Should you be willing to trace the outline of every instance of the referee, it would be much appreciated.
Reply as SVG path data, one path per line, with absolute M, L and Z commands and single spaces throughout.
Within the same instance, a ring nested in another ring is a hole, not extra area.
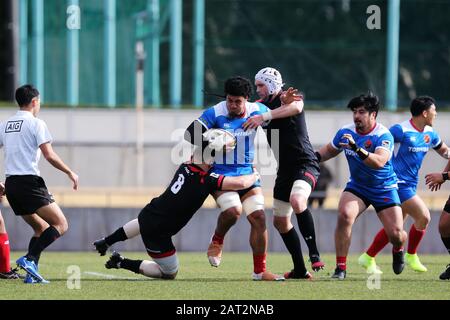
M 41 252 L 67 231 L 68 225 L 66 218 L 48 190 L 38 168 L 38 163 L 42 152 L 47 161 L 53 166 L 66 174 L 72 182 L 74 191 L 78 186 L 78 177 L 60 158 L 53 150 L 51 144 L 52 138 L 45 122 L 36 117 L 40 109 L 40 102 L 39 91 L 31 85 L 24 85 L 16 90 L 15 97 L 20 109 L 16 114 L 0 124 L 0 147 L 4 147 L 5 161 L 5 190 L 8 201 L 15 214 L 22 217 L 34 230 L 34 234 L 30 241 L 27 254 L 16 261 L 17 265 L 28 273 L 24 283 L 48 283 L 38 272 L 38 264 Z

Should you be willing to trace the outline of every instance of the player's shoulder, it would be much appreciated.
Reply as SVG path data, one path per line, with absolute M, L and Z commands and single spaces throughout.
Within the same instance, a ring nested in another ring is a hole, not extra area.
M 356 127 L 354 123 L 351 123 L 344 125 L 337 131 L 342 132 L 349 132 L 356 133 Z
M 248 114 L 252 114 L 255 112 L 265 112 L 267 108 L 267 106 L 261 102 L 257 101 L 255 102 L 247 102 L 246 105 L 247 110 Z
M 426 125 L 424 128 L 423 132 L 426 133 L 430 133 L 437 134 L 437 132 L 433 127 Z
M 218 103 L 210 108 L 211 109 L 215 112 L 214 113 L 215 117 L 226 116 L 228 115 L 228 110 L 226 105 L 226 101 L 222 101 Z
M 388 128 L 382 124 L 381 123 L 377 123 L 375 127 L 370 134 L 374 136 L 378 136 L 378 137 L 386 135 L 392 136 L 392 135 Z

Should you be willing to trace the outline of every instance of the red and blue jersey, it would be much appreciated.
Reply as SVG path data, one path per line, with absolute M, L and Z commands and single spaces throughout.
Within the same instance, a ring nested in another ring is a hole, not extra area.
M 393 159 L 394 170 L 396 173 L 400 183 L 405 183 L 416 186 L 418 182 L 418 174 L 424 158 L 430 148 L 437 149 L 441 148 L 442 142 L 437 132 L 432 127 L 426 126 L 422 131 L 415 127 L 411 120 L 409 120 L 395 125 L 390 128 L 390 131 L 394 138 L 395 148 Z
M 394 140 L 392 135 L 386 127 L 381 124 L 377 123 L 369 133 L 363 134 L 357 132 L 354 124 L 347 125 L 339 129 L 331 143 L 336 150 L 344 150 L 348 163 L 350 174 L 349 184 L 358 186 L 363 186 L 372 189 L 388 189 L 397 188 L 397 178 L 392 165 L 391 161 L 394 144 Z M 390 158 L 382 168 L 378 169 L 372 168 L 363 163 L 363 160 L 352 150 L 346 148 L 344 149 L 340 146 L 343 134 L 350 134 L 353 138 L 358 146 L 363 148 L 373 154 L 379 148 L 384 149 L 390 153 Z

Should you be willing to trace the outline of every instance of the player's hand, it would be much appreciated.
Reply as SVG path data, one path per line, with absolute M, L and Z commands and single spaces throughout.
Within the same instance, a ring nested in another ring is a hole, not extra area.
M 285 92 L 284 90 L 280 96 L 280 99 L 282 103 L 282 105 L 286 105 L 291 103 L 295 101 L 299 101 L 303 100 L 303 96 L 298 92 L 298 89 L 295 89 L 291 87 L 289 87 Z
M 68 174 L 69 179 L 73 182 L 73 189 L 76 190 L 78 189 L 78 184 L 79 178 L 77 174 L 72 171 L 71 170 Z
M 445 182 L 442 176 L 442 173 L 430 173 L 425 176 L 425 181 L 431 191 L 435 191 L 440 190 L 442 184 Z
M 351 134 L 344 134 L 341 138 L 342 142 L 339 143 L 340 146 L 344 148 L 352 149 L 352 150 L 356 151 L 357 148 L 356 143 Z
M 255 177 L 255 182 L 261 179 L 261 177 L 259 173 L 255 167 L 253 167 L 253 173 Z
M 245 131 L 255 129 L 259 126 L 264 122 L 262 116 L 263 115 L 255 115 L 251 117 L 247 119 L 247 120 L 243 125 L 244 132 Z

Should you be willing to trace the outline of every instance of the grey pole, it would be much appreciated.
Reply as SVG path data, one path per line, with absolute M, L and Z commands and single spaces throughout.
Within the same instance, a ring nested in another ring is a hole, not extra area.
M 182 90 L 181 86 L 182 80 L 182 0 L 170 0 L 171 14 L 170 43 L 170 102 L 173 108 L 181 108 L 181 98 Z

